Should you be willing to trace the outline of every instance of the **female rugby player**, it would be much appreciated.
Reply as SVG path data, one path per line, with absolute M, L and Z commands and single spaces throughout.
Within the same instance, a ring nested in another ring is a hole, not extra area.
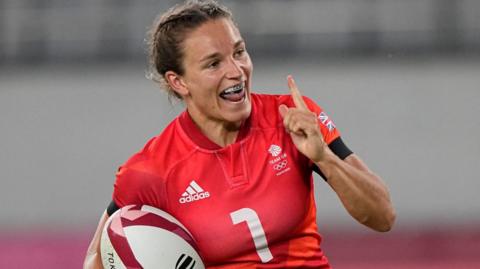
M 252 92 L 252 63 L 241 35 L 228 9 L 212 1 L 191 1 L 175 7 L 159 17 L 150 32 L 150 57 L 153 79 L 162 83 L 171 96 L 181 99 L 187 108 L 119 169 L 114 186 L 112 202 L 101 218 L 84 263 L 84 268 L 101 268 L 99 244 L 101 231 L 109 215 L 119 208 L 129 204 L 147 204 L 169 212 L 184 224 L 194 237 L 205 265 L 210 268 L 332 268 L 320 246 L 321 236 L 317 230 L 312 171 L 320 173 L 336 193 L 349 214 L 359 222 L 377 231 L 389 231 L 394 223 L 395 215 L 386 186 L 344 143 L 337 128 L 321 107 L 310 99 L 302 96 L 291 75 L 287 79 L 290 95 L 266 95 Z

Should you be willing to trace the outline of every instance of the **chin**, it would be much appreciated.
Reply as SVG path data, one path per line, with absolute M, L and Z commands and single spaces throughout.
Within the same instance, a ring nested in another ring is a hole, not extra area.
M 250 116 L 251 112 L 251 104 L 249 100 L 245 100 L 245 104 L 239 109 L 235 109 L 235 111 L 229 111 L 224 114 L 224 119 L 229 122 L 242 122 L 248 118 Z

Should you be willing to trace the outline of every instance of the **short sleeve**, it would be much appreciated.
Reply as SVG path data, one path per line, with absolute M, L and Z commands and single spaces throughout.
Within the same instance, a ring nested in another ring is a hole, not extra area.
M 303 98 L 309 109 L 317 115 L 318 123 L 325 142 L 329 145 L 338 138 L 340 137 L 340 133 L 333 121 L 322 108 L 309 98 L 304 96 Z
M 130 204 L 137 204 L 148 205 L 160 208 L 165 208 L 165 182 L 161 177 L 148 168 L 149 165 L 135 164 L 120 167 L 116 175 L 116 180 L 114 185 L 114 189 L 112 197 L 113 202 L 120 208 Z
M 340 159 L 344 159 L 353 153 L 347 146 L 343 141 L 341 137 L 338 129 L 329 115 L 318 105 L 314 101 L 307 97 L 303 97 L 305 102 L 310 110 L 314 112 L 317 116 L 319 126 L 325 141 L 329 147 Z
M 318 105 L 314 101 L 309 98 L 304 96 L 304 100 L 308 108 L 317 115 L 318 123 L 324 139 L 327 144 L 334 154 L 336 154 L 340 159 L 344 159 L 353 153 L 346 145 L 341 138 L 340 133 L 333 121 L 327 113 Z M 316 165 L 312 163 L 313 170 L 323 178 L 327 179 Z

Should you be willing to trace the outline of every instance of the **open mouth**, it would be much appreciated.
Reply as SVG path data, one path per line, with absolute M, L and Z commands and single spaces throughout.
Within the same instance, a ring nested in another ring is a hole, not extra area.
M 235 85 L 224 90 L 220 93 L 220 97 L 225 100 L 232 102 L 238 102 L 243 101 L 243 100 L 245 96 L 245 82 L 242 82 L 242 83 Z

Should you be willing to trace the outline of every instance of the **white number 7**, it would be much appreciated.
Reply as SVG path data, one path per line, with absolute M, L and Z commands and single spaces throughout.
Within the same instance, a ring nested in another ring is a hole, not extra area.
M 230 214 L 233 224 L 235 225 L 245 221 L 247 224 L 255 245 L 257 253 L 263 263 L 266 263 L 272 259 L 274 259 L 269 249 L 264 230 L 257 214 L 253 209 L 247 208 L 242 208 Z

